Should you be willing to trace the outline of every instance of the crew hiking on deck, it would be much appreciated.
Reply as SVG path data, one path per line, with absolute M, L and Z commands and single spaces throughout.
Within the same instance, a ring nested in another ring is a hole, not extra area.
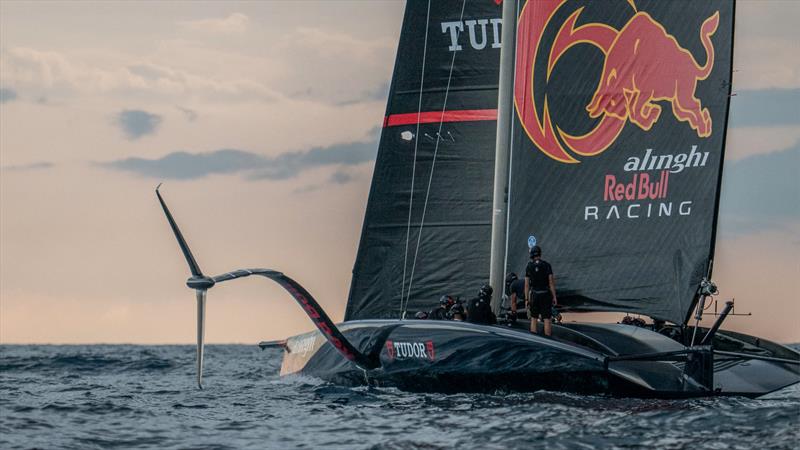
M 471 323 L 482 324 L 496 324 L 497 322 L 496 317 L 491 308 L 491 301 L 493 290 L 491 286 L 487 285 L 483 285 L 479 291 L 478 296 L 467 303 L 467 321 Z
M 456 302 L 450 309 L 449 319 L 455 321 L 466 321 L 466 314 L 463 306 L 460 302 Z
M 416 319 L 466 321 L 478 324 L 496 324 L 497 320 L 495 315 L 491 309 L 491 302 L 493 291 L 492 287 L 488 285 L 483 285 L 479 291 L 477 297 L 469 301 L 465 307 L 459 299 L 450 295 L 443 295 L 439 301 L 439 306 L 427 313 L 424 318 L 420 316 L 425 313 L 417 313 Z
M 428 319 L 433 320 L 449 320 L 450 310 L 456 301 L 452 296 L 448 295 L 444 295 L 440 297 L 439 306 L 429 312 Z

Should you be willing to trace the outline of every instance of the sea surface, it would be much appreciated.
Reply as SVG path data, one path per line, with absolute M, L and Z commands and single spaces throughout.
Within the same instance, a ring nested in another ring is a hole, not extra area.
M 254 345 L 208 346 L 206 356 L 205 390 L 198 390 L 194 383 L 194 348 L 190 346 L 143 346 L 109 345 L 72 346 L 0 345 L 0 449 L 158 448 L 359 449 L 421 449 L 594 448 L 711 449 L 800 448 L 800 388 L 794 386 L 760 399 L 722 398 L 665 401 L 584 396 L 552 392 L 444 395 L 407 393 L 392 389 L 338 387 L 307 376 L 278 377 L 281 350 L 260 350 Z

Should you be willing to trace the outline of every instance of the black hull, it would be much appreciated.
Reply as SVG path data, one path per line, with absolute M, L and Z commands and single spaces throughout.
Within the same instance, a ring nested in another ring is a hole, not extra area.
M 753 352 L 754 358 L 777 357 L 778 361 L 713 354 L 713 390 L 687 375 L 685 356 L 647 360 L 624 360 L 625 356 L 685 352 L 686 347 L 672 339 L 644 328 L 618 324 L 592 324 L 572 323 L 554 327 L 554 339 L 528 333 L 526 323 L 520 322 L 516 327 L 479 325 L 448 321 L 427 321 L 368 320 L 346 322 L 340 325 L 341 332 L 363 353 L 379 354 L 380 368 L 363 370 L 340 355 L 318 331 L 292 337 L 281 343 L 285 349 L 281 375 L 300 373 L 343 385 L 367 385 L 394 387 L 407 391 L 452 393 L 457 392 L 532 391 L 545 390 L 641 397 L 681 398 L 718 395 L 757 397 L 793 384 L 800 382 L 800 366 L 779 359 L 800 360 L 800 354 L 786 347 L 741 334 L 720 334 L 720 345 Z

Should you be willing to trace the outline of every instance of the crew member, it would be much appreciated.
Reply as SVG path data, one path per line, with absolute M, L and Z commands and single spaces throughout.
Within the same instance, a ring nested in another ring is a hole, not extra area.
M 508 290 L 507 294 L 510 300 L 510 308 L 511 312 L 509 318 L 512 322 L 516 320 L 518 312 L 518 303 L 522 302 L 524 303 L 526 298 L 525 291 L 525 279 L 519 279 L 516 273 L 512 272 L 507 276 Z
M 469 301 L 467 305 L 467 321 L 472 323 L 483 324 L 496 324 L 496 317 L 491 309 L 491 300 L 493 291 L 492 287 L 488 285 L 483 285 L 480 290 L 477 297 Z
M 465 321 L 465 311 L 463 306 L 460 301 L 454 303 L 451 307 L 449 311 L 449 318 L 454 321 Z
M 535 334 L 537 332 L 537 321 L 540 316 L 544 323 L 544 332 L 546 336 L 551 336 L 552 332 L 552 307 L 557 304 L 557 300 L 554 279 L 551 265 L 541 258 L 542 249 L 538 246 L 533 246 L 530 251 L 530 256 L 531 260 L 527 263 L 525 280 L 526 306 L 531 311 L 531 326 L 530 331 Z
M 440 299 L 439 306 L 431 311 L 428 315 L 428 320 L 449 320 L 448 314 L 451 307 L 455 304 L 455 300 L 451 296 L 447 295 L 443 295 Z

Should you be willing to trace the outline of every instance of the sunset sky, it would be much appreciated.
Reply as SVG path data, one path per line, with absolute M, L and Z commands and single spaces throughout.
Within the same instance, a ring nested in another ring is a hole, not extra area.
M 152 192 L 158 183 L 204 271 L 215 274 L 245 266 L 281 269 L 306 286 L 337 321 L 343 317 L 404 8 L 401 1 L 171 2 L 20 2 L 1 0 L 0 5 L 0 343 L 193 343 L 195 294 L 185 287 L 186 266 Z M 800 342 L 800 55 L 800 0 L 738 0 L 735 37 L 734 84 L 714 278 L 724 299 L 736 298 L 736 313 L 753 312 L 753 317 L 731 317 L 724 327 L 784 342 Z M 252 343 L 310 330 L 313 326 L 288 295 L 264 279 L 247 279 L 213 289 L 208 298 L 207 341 Z

